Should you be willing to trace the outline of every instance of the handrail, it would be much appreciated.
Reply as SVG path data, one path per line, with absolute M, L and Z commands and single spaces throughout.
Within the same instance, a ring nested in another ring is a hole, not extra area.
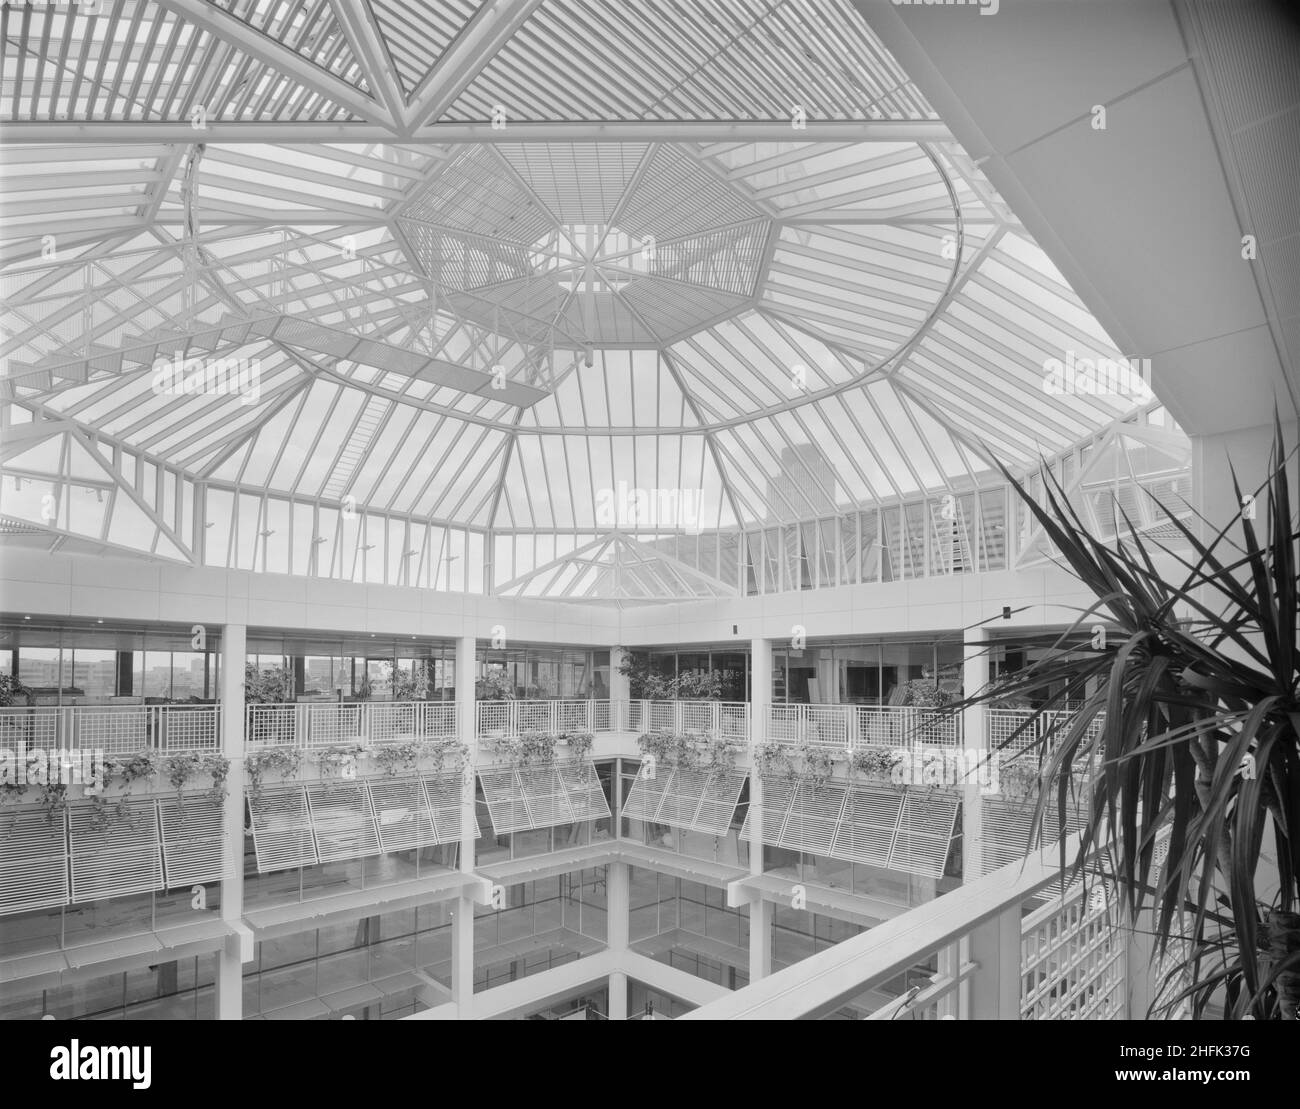
M 916 964 L 970 936 L 979 926 L 1014 910 L 1018 937 L 1021 904 L 1060 880 L 1060 844 L 1054 844 L 826 949 L 679 1018 L 708 1020 L 817 1018 L 835 1012 L 863 993 L 897 979 Z M 1079 846 L 1077 835 L 1065 840 L 1066 859 L 1073 859 Z M 1019 978 L 1018 959 L 1013 974 Z

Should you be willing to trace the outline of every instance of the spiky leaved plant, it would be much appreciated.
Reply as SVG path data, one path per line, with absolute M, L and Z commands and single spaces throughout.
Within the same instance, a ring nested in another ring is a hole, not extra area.
M 1040 832 L 1051 793 L 1060 807 L 1051 838 L 1065 839 L 1065 817 L 1074 770 L 1087 768 L 1091 806 L 1071 869 L 1081 872 L 1101 852 L 1133 924 L 1150 909 L 1164 981 L 1160 1008 L 1187 1005 L 1198 1019 L 1220 1006 L 1228 1018 L 1295 1019 L 1300 998 L 1300 727 L 1297 542 L 1282 431 L 1278 422 L 1267 480 L 1245 499 L 1232 473 L 1239 503 L 1253 505 L 1205 542 L 1167 506 L 1159 506 L 1187 547 L 1161 549 L 1177 568 L 1171 582 L 1156 566 L 1156 542 L 1143 538 L 1125 517 L 1122 536 L 1109 543 L 1091 534 L 1049 474 L 1045 507 L 1006 473 L 1068 568 L 1096 597 L 1061 643 L 1063 650 L 969 699 L 967 703 L 1025 696 L 1040 707 L 1005 745 L 1035 734 L 1041 783 L 1033 825 Z M 1104 643 L 1070 648 L 1080 629 L 1102 618 L 1109 624 Z M 1053 712 L 1079 689 L 1092 690 L 1073 714 Z M 1167 857 L 1159 864 L 1156 846 L 1167 838 Z

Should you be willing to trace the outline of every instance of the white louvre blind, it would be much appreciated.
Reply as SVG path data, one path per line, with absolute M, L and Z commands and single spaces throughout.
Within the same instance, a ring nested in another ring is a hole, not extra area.
M 660 767 L 653 778 L 637 776 L 623 805 L 622 816 L 631 819 L 653 821 L 675 771 Z
M 762 841 L 770 845 L 891 869 L 937 877 L 943 875 L 959 809 L 959 799 L 947 792 L 902 791 L 827 783 L 816 789 L 809 783 L 777 779 L 763 782 L 764 820 Z M 749 836 L 750 820 L 747 816 L 741 836 Z
M 529 830 L 532 826 L 529 810 L 513 769 L 507 767 L 479 770 L 479 778 L 494 830 L 499 835 L 516 831 Z
M 439 841 L 430 806 L 420 779 L 413 778 L 372 780 L 368 783 L 377 824 L 381 847 L 384 852 L 416 849 L 435 844 Z
M 479 778 L 496 833 L 541 829 L 611 815 L 593 764 L 588 760 L 569 760 L 536 767 L 512 768 L 502 767 L 479 770 Z
M 795 794 L 795 782 L 784 778 L 773 778 L 762 781 L 762 830 L 764 843 L 775 845 L 779 842 L 781 832 Z M 751 802 L 741 833 L 742 839 L 750 836 L 754 806 Z
M 594 764 L 589 760 L 568 760 L 555 765 L 558 775 L 567 792 L 568 803 L 576 821 L 585 821 L 611 817 L 611 811 Z
M 66 816 L 61 813 L 49 821 L 43 811 L 5 812 L 0 809 L 0 915 L 68 905 L 69 894 Z
M 320 784 L 307 785 L 306 791 L 319 862 L 324 863 L 353 859 L 380 853 L 380 841 L 370 794 L 364 782 Z
M 114 813 L 103 826 L 97 826 L 92 806 L 85 804 L 71 805 L 68 812 L 71 865 L 71 901 L 79 903 L 110 897 L 154 891 L 164 887 L 157 807 L 153 800 L 127 802 L 123 813 Z
M 259 873 L 318 863 L 318 858 L 304 788 L 299 785 L 282 789 L 264 789 L 256 800 L 249 798 L 255 852 Z
M 655 822 L 678 828 L 688 828 L 693 825 L 708 777 L 706 772 L 678 767 L 673 773 L 662 796 L 659 806 L 653 818 Z
M 568 791 L 561 781 L 554 765 L 516 770 L 518 784 L 527 806 L 530 829 L 544 828 L 573 822 L 573 813 L 568 801 Z
M 795 792 L 777 844 L 784 848 L 825 856 L 831 852 L 837 827 L 841 819 L 848 790 L 842 786 L 823 784 L 819 788 L 808 782 L 800 782 Z
M 832 857 L 879 867 L 887 867 L 892 849 L 894 837 L 903 803 L 903 796 L 898 790 L 859 788 L 849 789 L 842 820 L 837 830 L 831 853 Z
M 958 798 L 949 794 L 910 791 L 905 794 L 889 865 L 890 869 L 939 878 L 943 875 L 954 831 L 959 805 Z
M 462 840 L 462 792 L 464 788 L 461 775 L 456 773 L 426 776 L 422 779 L 439 842 L 445 844 Z M 474 813 L 473 834 L 475 839 L 482 838 L 476 812 Z
M 1032 800 L 1016 801 L 987 797 L 983 802 L 983 871 L 987 873 L 1024 857 L 1029 847 L 1036 802 Z M 1060 808 L 1054 796 L 1045 807 L 1039 843 L 1052 843 L 1058 838 Z M 1086 822 L 1089 805 L 1085 796 L 1077 804 L 1067 799 L 1066 814 L 1067 835 L 1077 833 Z
M 222 805 L 211 800 L 190 798 L 179 804 L 175 797 L 158 799 L 158 804 L 165 883 L 170 888 L 196 883 L 214 882 L 222 880 Z
M 720 771 L 710 775 L 704 786 L 691 828 L 713 835 L 724 835 L 731 826 L 747 775 L 741 771 Z

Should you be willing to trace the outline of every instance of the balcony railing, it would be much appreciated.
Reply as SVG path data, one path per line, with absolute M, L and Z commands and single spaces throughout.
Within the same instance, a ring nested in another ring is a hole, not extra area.
M 921 746 L 960 747 L 963 739 L 961 714 L 908 707 L 800 704 L 771 706 L 765 737 L 770 742 L 826 746 L 852 750 L 862 747 L 883 747 L 892 748 Z
M 366 745 L 424 739 L 455 737 L 456 717 L 454 702 L 386 702 L 302 704 L 253 704 L 246 707 L 246 742 L 249 747 L 288 746 L 315 748 L 351 743 Z
M 216 750 L 219 745 L 219 705 L 122 705 L 118 706 L 45 706 L 0 708 L 0 750 L 61 749 L 125 753 L 143 750 L 175 751 Z
M 1063 727 L 1073 714 L 1071 710 L 1055 710 L 1044 712 L 1034 719 L 1035 709 L 1008 709 L 988 708 L 985 713 L 988 748 L 992 750 L 1000 750 L 1006 758 L 1039 743 L 1043 736 Z M 1099 714 L 1088 725 L 1088 739 L 1094 739 L 1104 725 L 1104 714 Z M 1065 735 L 1059 729 L 1056 734 Z
M 648 732 L 699 733 L 731 738 L 741 742 L 748 742 L 750 723 L 750 706 L 746 702 L 633 700 L 626 704 L 626 730 L 642 733 Z
M 1144 998 L 1149 996 L 1145 955 L 1135 949 L 1135 936 L 1119 926 L 1118 899 L 1100 881 L 1059 891 L 1058 848 L 1052 846 L 911 910 L 690 1013 L 685 1019 L 791 1019 L 854 1015 L 868 1019 L 1122 1019 L 1145 1016 Z M 732 899 L 747 900 L 746 890 L 733 888 Z
M 479 737 L 496 738 L 514 736 L 527 732 L 590 732 L 618 730 L 621 704 L 607 700 L 506 700 L 502 701 L 481 701 L 476 704 L 476 732 Z

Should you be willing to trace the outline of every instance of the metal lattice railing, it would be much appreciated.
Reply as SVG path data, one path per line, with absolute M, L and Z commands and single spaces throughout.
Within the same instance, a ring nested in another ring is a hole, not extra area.
M 765 736 L 771 742 L 828 746 L 855 750 L 859 748 L 948 747 L 961 746 L 963 732 L 960 713 L 927 710 L 910 707 L 788 704 L 771 706 Z
M 1085 892 L 1082 882 L 1023 919 L 1021 949 L 1021 1020 L 1126 1019 L 1126 947 L 1119 923 L 1115 893 L 1099 882 Z
M 634 700 L 627 703 L 623 710 L 624 728 L 634 732 L 694 733 L 728 737 L 739 742 L 747 741 L 749 734 L 750 706 L 746 702 Z
M 616 725 L 620 715 L 616 704 L 608 700 L 568 699 L 524 700 L 483 701 L 476 704 L 477 736 L 488 738 L 511 737 L 527 732 L 558 733 L 608 731 Z
M 217 750 L 220 742 L 220 711 L 218 705 L 126 705 L 122 706 L 45 706 L 0 709 L 0 749 L 18 750 L 54 749 L 92 751 L 120 754 L 143 750 L 158 750 L 171 752 Z

